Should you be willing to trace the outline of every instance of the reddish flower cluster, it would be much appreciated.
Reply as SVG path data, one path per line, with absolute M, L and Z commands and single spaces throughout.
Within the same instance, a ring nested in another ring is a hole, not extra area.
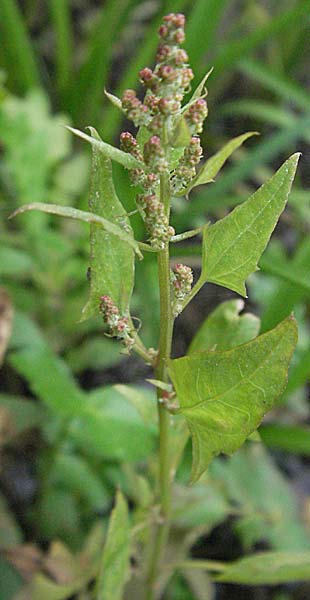
M 180 264 L 176 264 L 174 270 L 175 271 L 171 271 L 171 283 L 173 295 L 172 306 L 173 313 L 176 317 L 182 310 L 182 306 L 183 302 L 190 293 L 193 281 L 193 276 L 192 269 L 186 265 Z
M 165 213 L 163 204 L 159 200 L 155 193 L 148 195 L 139 195 L 137 198 L 137 205 L 142 215 L 148 232 L 150 236 L 150 242 L 153 247 L 159 249 L 163 249 L 165 245 L 175 233 L 174 229 L 169 224 L 168 218 Z
M 185 21 L 184 15 L 171 13 L 165 17 L 159 30 L 160 41 L 157 53 L 157 63 L 153 71 L 148 67 L 143 68 L 139 74 L 141 82 L 146 90 L 144 101 L 138 99 L 134 90 L 129 89 L 124 92 L 122 100 L 122 107 L 128 118 L 132 120 L 136 126 L 145 126 L 152 135 L 140 149 L 137 140 L 128 132 L 121 134 L 121 149 L 135 156 L 144 165 L 130 170 L 130 178 L 133 183 L 142 187 L 145 193 L 137 197 L 137 206 L 145 222 L 151 244 L 158 249 L 163 248 L 173 234 L 162 204 L 157 196 L 161 174 L 169 172 L 169 149 L 166 142 L 173 137 L 177 121 L 181 115 L 181 103 L 185 94 L 189 89 L 194 74 L 188 65 L 188 57 L 186 51 L 179 46 L 185 41 L 184 29 Z M 202 155 L 200 141 L 196 134 L 202 131 L 203 122 L 207 114 L 207 104 L 203 98 L 197 98 L 184 112 L 185 123 L 193 136 L 170 177 L 172 188 L 175 193 L 182 193 L 196 174 L 196 167 Z
M 123 343 L 128 347 L 132 346 L 134 342 L 134 338 L 132 336 L 132 330 L 130 326 L 128 318 L 124 316 L 121 316 L 117 307 L 114 303 L 110 296 L 106 295 L 100 296 L 100 302 L 99 309 L 103 316 L 104 323 L 109 326 L 110 333 L 112 337 L 117 337 L 118 339 L 122 339 Z
M 185 114 L 185 119 L 190 130 L 194 134 L 200 133 L 202 131 L 203 127 L 204 120 L 206 119 L 208 112 L 207 104 L 204 98 L 198 98 L 196 102 L 191 105 Z
M 150 119 L 149 114 L 148 108 L 138 99 L 134 90 L 128 89 L 123 93 L 122 100 L 122 107 L 127 117 L 132 120 L 135 126 L 138 127 L 142 125 L 147 125 Z
M 161 145 L 161 141 L 159 137 L 154 135 L 145 143 L 144 148 L 144 159 L 145 163 L 152 171 L 156 173 L 160 173 L 167 170 L 168 166 L 164 150 Z
M 200 144 L 200 138 L 194 135 L 191 139 L 190 144 L 185 149 L 183 155 L 180 160 L 177 168 L 175 169 L 172 181 L 173 188 L 176 193 L 180 192 L 186 188 L 189 183 L 196 175 L 196 171 L 195 167 L 199 162 L 201 158 L 202 154 L 202 148 Z
M 130 132 L 122 132 L 120 136 L 120 146 L 122 150 L 132 155 L 140 161 L 142 162 L 143 158 L 136 139 Z

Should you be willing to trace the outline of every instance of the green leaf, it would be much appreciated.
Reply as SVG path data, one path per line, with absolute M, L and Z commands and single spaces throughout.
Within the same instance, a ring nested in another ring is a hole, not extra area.
M 192 481 L 197 480 L 205 470 L 214 456 L 220 453 L 232 454 L 258 426 L 266 412 L 274 406 L 286 383 L 288 365 L 297 340 L 296 320 L 290 317 L 273 330 L 245 344 L 224 352 L 214 352 L 206 351 L 169 361 L 169 373 L 175 388 L 180 404 L 179 412 L 185 417 L 192 437 L 193 453 Z
M 292 184 L 300 155 L 296 153 L 287 160 L 278 171 L 245 202 L 236 208 L 227 216 L 205 230 L 203 241 L 202 273 L 199 281 L 200 287 L 207 281 L 226 287 L 246 297 L 245 280 L 253 271 L 257 270 L 257 263 L 266 246 L 279 217 L 285 206 Z
M 206 319 L 201 326 L 191 343 L 188 354 L 203 350 L 226 350 L 245 343 L 256 337 L 259 334 L 260 322 L 259 318 L 250 313 L 239 315 L 240 311 L 244 309 L 244 302 L 240 299 L 233 299 L 220 304 Z
M 80 372 L 90 368 L 96 370 L 107 368 L 115 365 L 123 359 L 119 345 L 116 340 L 112 340 L 104 336 L 96 336 L 85 339 L 79 346 L 71 347 L 66 355 L 66 360 L 71 368 L 75 372 Z
M 134 240 L 132 236 L 113 223 L 104 218 L 92 213 L 71 207 L 67 207 L 53 204 L 47 204 L 39 202 L 35 202 L 23 206 L 10 215 L 10 219 L 18 215 L 28 211 L 34 210 L 74 219 L 89 223 L 94 224 L 114 236 L 125 242 L 134 249 L 137 254 L 141 257 L 141 252 L 138 243 Z
M 129 576 L 130 560 L 130 529 L 127 504 L 121 492 L 117 491 L 116 503 L 110 518 L 106 542 L 103 553 L 101 569 L 98 581 L 97 595 L 96 596 L 97 600 L 121 600 L 123 596 L 122 592 L 125 584 Z
M 182 110 L 186 110 L 191 104 L 201 97 L 205 95 L 205 84 L 211 74 L 212 74 L 213 70 L 213 66 L 204 76 L 192 95 L 191 98 L 189 102 Z M 205 10 L 205 6 L 202 5 L 204 10 Z
M 75 497 L 84 499 L 92 510 L 100 510 L 107 509 L 110 501 L 109 495 L 105 487 L 99 477 L 84 458 L 76 454 L 61 453 L 57 455 L 49 476 L 50 485 L 62 488 L 72 493 Z M 84 484 L 87 480 L 87 485 Z
M 170 135 L 170 142 L 174 148 L 183 148 L 189 144 L 191 139 L 191 133 L 189 128 L 184 117 L 182 115 L 175 123 Z
M 85 396 L 78 386 L 64 361 L 54 355 L 50 349 L 46 346 L 39 346 L 35 348 L 28 347 L 13 354 L 9 357 L 10 362 L 18 372 L 26 378 L 30 384 L 32 391 L 54 412 L 63 417 L 68 417 L 77 416 L 85 410 Z
M 123 151 L 105 142 L 100 139 L 90 136 L 78 130 L 68 126 L 67 129 L 69 130 L 77 136 L 87 141 L 91 144 L 93 148 L 96 148 L 98 152 L 102 153 L 105 157 L 115 161 L 121 164 L 128 169 L 139 168 L 143 167 L 143 164 L 130 154 Z
M 310 456 L 310 428 L 296 425 L 286 425 L 266 424 L 259 430 L 262 441 L 269 447 L 286 451 L 291 453 L 304 455 L 306 456 Z
M 155 425 L 145 423 L 137 409 L 129 403 L 126 397 L 114 387 L 99 388 L 87 395 L 85 399 L 85 409 L 72 423 L 70 427 L 70 437 L 81 450 L 91 456 L 124 462 L 130 462 L 144 459 L 154 451 L 157 430 Z M 137 390 L 137 398 L 142 393 Z
M 17 434 L 31 428 L 42 426 L 46 416 L 44 409 L 36 403 L 23 397 L 0 393 L 0 407 L 3 407 L 8 412 L 12 419 L 14 424 L 14 433 Z
M 247 443 L 228 460 L 215 459 L 209 469 L 208 474 L 214 486 L 218 487 L 235 508 L 238 515 L 235 520 L 234 528 L 246 549 L 250 549 L 255 544 L 261 542 L 268 543 L 270 549 L 277 550 L 305 551 L 310 549 L 310 539 L 305 530 L 297 496 L 289 481 L 276 465 L 262 443 Z
M 189 191 L 195 187 L 204 184 L 212 182 L 226 161 L 236 149 L 240 147 L 243 143 L 245 141 L 250 137 L 257 134 L 257 132 L 248 132 L 235 138 L 230 141 L 219 151 L 204 163 L 193 182 L 191 182 L 190 187 L 187 191 Z
M 116 228 L 125 233 L 126 238 L 131 239 L 131 247 L 128 247 L 127 241 L 99 228 L 91 224 L 90 233 L 90 292 L 89 299 L 82 313 L 82 320 L 98 314 L 99 308 L 100 296 L 106 294 L 110 296 L 123 315 L 129 315 L 129 308 L 134 282 L 134 253 L 132 249 L 137 246 L 133 234 L 129 219 L 124 208 L 119 200 L 114 187 L 111 160 L 101 153 L 96 145 L 92 148 L 92 170 L 89 206 L 91 212 L 106 220 Z M 97 132 L 92 129 L 92 135 L 98 137 Z
M 255 554 L 249 557 L 244 558 L 226 566 L 222 574 L 221 574 L 214 579 L 222 582 L 252 585 L 262 585 L 266 584 L 273 585 L 289 582 L 298 581 L 306 581 L 310 580 L 310 552 L 265 552 Z

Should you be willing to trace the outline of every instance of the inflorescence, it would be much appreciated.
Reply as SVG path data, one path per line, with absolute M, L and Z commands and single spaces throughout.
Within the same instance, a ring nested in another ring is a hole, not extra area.
M 160 195 L 161 181 L 168 182 L 170 196 L 183 194 L 196 176 L 196 168 L 202 156 L 202 150 L 199 136 L 208 113 L 207 104 L 204 96 L 195 96 L 182 108 L 183 98 L 190 90 L 193 73 L 188 64 L 187 52 L 179 46 L 185 41 L 185 15 L 172 13 L 164 17 L 159 32 L 160 41 L 156 56 L 156 64 L 153 70 L 145 66 L 139 73 L 140 81 L 145 90 L 144 101 L 140 100 L 134 90 L 128 89 L 124 91 L 121 101 L 122 110 L 139 130 L 137 137 L 128 132 L 122 132 L 120 139 L 120 146 L 122 151 L 129 153 L 141 163 L 141 167 L 130 169 L 130 178 L 133 184 L 141 189 L 136 198 L 137 208 L 145 224 L 149 242 L 152 247 L 159 251 L 165 248 L 175 233 L 173 228 L 169 224 L 169 209 L 163 203 Z M 133 338 L 127 317 L 122 317 L 109 297 L 102 295 L 100 307 L 105 322 L 110 328 L 111 334 L 122 339 L 127 346 Z M 173 310 L 175 317 L 182 309 L 182 303 L 190 292 L 193 278 L 191 269 L 183 265 L 177 265 L 171 275 L 171 283 L 173 295 Z M 180 124 L 185 132 L 183 148 L 180 153 L 180 145 L 176 140 Z

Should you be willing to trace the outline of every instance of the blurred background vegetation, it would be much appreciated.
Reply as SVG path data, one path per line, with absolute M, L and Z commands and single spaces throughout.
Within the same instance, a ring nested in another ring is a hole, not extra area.
M 261 271 L 249 279 L 247 309 L 261 317 L 261 331 L 269 330 L 293 310 L 299 322 L 299 343 L 292 362 L 289 383 L 280 405 L 259 430 L 264 443 L 250 443 L 229 460 L 216 459 L 206 479 L 186 492 L 189 464 L 184 459 L 175 496 L 183 517 L 175 515 L 175 528 L 198 531 L 192 556 L 231 560 L 255 549 L 302 550 L 310 548 L 310 446 L 309 407 L 310 352 L 309 311 L 310 289 L 310 211 L 309 172 L 310 152 L 309 39 L 310 0 L 161 0 L 0 0 L 0 239 L 0 318 L 5 332 L 13 318 L 13 327 L 1 373 L 0 416 L 0 532 L 0 599 L 26 598 L 56 600 L 74 597 L 86 600 L 102 540 L 116 485 L 120 483 L 134 507 L 147 502 L 148 484 L 135 474 L 152 464 L 157 428 L 145 424 L 136 406 L 152 393 L 143 383 L 148 371 L 137 358 L 121 356 L 118 345 L 102 335 L 100 319 L 77 323 L 87 296 L 88 228 L 77 223 L 32 212 L 11 223 L 7 218 L 19 205 L 40 200 L 86 209 L 90 161 L 89 148 L 73 138 L 62 125 L 95 126 L 106 141 L 117 144 L 120 131 L 127 127 L 118 111 L 104 98 L 104 87 L 118 96 L 127 87 L 137 88 L 137 73 L 143 66 L 151 66 L 157 44 L 156 30 L 163 14 L 183 11 L 187 17 L 186 49 L 198 83 L 211 66 L 215 67 L 208 83 L 209 114 L 202 140 L 207 158 L 233 136 L 252 129 L 261 132 L 234 155 L 215 183 L 175 203 L 173 222 L 177 233 L 221 217 L 255 190 L 293 151 L 303 152 L 290 202 L 260 263 Z M 208 595 L 199 595 L 199 585 L 188 575 L 173 577 L 166 597 L 178 600 L 196 598 L 297 600 L 310 598 L 310 586 L 257 587 L 213 585 L 205 578 L 201 584 Z M 156 347 L 158 326 L 156 263 L 151 255 L 137 265 L 137 279 L 132 310 L 142 321 L 141 335 L 146 345 Z M 183 354 L 202 320 L 220 303 L 236 296 L 212 285 L 202 291 L 176 323 L 174 356 Z M 126 174 L 115 166 L 118 193 L 128 211 L 134 207 L 134 193 Z M 191 241 L 177 248 L 176 261 L 181 257 L 198 272 L 200 247 Z M 144 237 L 140 220 L 133 218 L 137 238 Z M 32 577 L 32 592 L 22 591 Z

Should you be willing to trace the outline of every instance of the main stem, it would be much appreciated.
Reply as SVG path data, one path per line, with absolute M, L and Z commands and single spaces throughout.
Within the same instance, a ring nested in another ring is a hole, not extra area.
M 155 589 L 159 563 L 167 540 L 170 525 L 171 501 L 171 481 L 169 448 L 170 426 L 170 416 L 162 400 L 162 391 L 158 390 L 157 398 L 159 429 L 159 488 L 160 510 L 160 521 L 156 527 L 154 543 L 147 575 L 146 600 L 153 600 L 155 596 Z M 159 351 L 156 372 L 156 378 L 164 382 L 168 382 L 167 362 L 170 357 L 173 327 L 173 320 L 171 308 L 170 277 L 169 252 L 169 245 L 158 253 L 158 276 L 160 296 L 160 328 Z M 161 176 L 161 201 L 164 205 L 167 216 L 169 217 L 170 206 L 169 187 L 169 179 L 167 174 Z

